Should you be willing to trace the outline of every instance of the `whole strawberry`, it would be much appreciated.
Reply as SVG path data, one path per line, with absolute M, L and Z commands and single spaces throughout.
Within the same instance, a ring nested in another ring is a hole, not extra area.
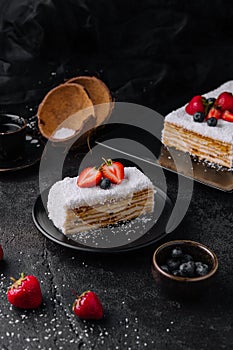
M 18 308 L 25 309 L 34 309 L 39 307 L 42 301 L 42 295 L 40 285 L 38 280 L 35 276 L 31 275 L 25 276 L 23 272 L 18 280 L 11 278 L 14 282 L 10 288 L 8 289 L 7 296 L 9 302 L 14 306 Z
M 4 255 L 3 250 L 1 244 L 0 246 L 0 261 L 3 260 Z
M 221 111 L 223 111 L 227 110 L 231 112 L 233 112 L 233 97 L 232 93 L 228 92 L 224 92 L 220 94 L 215 102 L 214 106 L 217 108 L 221 109 Z
M 98 320 L 102 318 L 103 318 L 103 307 L 98 297 L 94 292 L 90 291 L 85 292 L 79 296 L 78 296 L 73 305 L 72 309 L 75 315 L 77 315 L 80 319 L 91 320 Z
M 103 165 L 102 163 L 101 169 L 103 176 L 103 177 L 108 179 L 114 184 L 120 184 L 124 178 L 124 167 L 122 163 L 113 161 L 111 159 L 105 160 L 104 158 L 105 163 Z
M 203 96 L 197 95 L 198 96 L 194 96 L 191 100 L 186 106 L 185 109 L 188 114 L 193 115 L 195 114 L 193 113 L 200 112 L 205 113 L 205 108 L 206 100 Z

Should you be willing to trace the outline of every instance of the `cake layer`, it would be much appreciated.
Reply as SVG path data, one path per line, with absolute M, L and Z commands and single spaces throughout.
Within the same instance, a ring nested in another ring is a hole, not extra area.
M 230 168 L 233 166 L 233 159 L 232 155 L 233 151 L 233 123 L 219 119 L 216 127 L 209 127 L 206 122 L 200 123 L 194 122 L 192 116 L 186 113 L 184 106 L 167 115 L 165 118 L 164 128 L 162 134 L 162 141 L 165 146 L 173 147 L 184 152 L 189 152 L 190 154 L 213 163 Z M 204 95 L 207 98 L 213 97 L 217 98 L 220 93 L 226 91 L 233 92 L 233 81 L 229 81 L 218 88 Z
M 113 203 L 107 203 L 103 206 L 91 207 L 85 207 L 74 209 L 68 209 L 67 211 L 66 220 L 64 224 L 63 231 L 66 234 L 70 234 L 87 231 L 93 229 L 104 227 L 111 224 L 115 224 L 119 222 L 130 220 L 139 216 L 146 213 L 150 213 L 153 211 L 154 201 L 154 191 L 152 190 L 138 192 L 134 193 L 133 197 L 129 197 L 128 199 L 119 200 Z
M 125 177 L 121 184 L 117 185 L 111 184 L 110 189 L 104 190 L 97 186 L 89 188 L 81 188 L 77 186 L 77 178 L 66 178 L 53 185 L 49 193 L 47 206 L 48 208 L 49 218 L 53 221 L 54 225 L 60 229 L 65 234 L 77 233 L 83 231 L 105 226 L 109 224 L 114 224 L 120 221 L 132 219 L 144 213 L 153 211 L 154 201 L 154 191 L 152 182 L 144 174 L 134 167 L 124 168 L 125 172 Z
M 223 143 L 217 140 L 212 139 L 208 137 L 202 136 L 197 133 L 183 129 L 182 130 L 177 126 L 171 123 L 165 122 L 164 129 L 164 136 L 163 141 L 165 145 L 169 147 L 173 147 L 184 152 L 187 152 L 198 157 L 199 159 L 206 160 L 212 163 L 218 164 L 225 167 L 232 168 L 232 144 Z

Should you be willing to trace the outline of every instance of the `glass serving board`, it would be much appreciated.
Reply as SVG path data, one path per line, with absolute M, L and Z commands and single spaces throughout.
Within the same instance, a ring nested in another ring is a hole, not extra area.
M 150 152 L 153 153 L 153 157 L 148 156 L 147 152 L 145 152 L 145 148 L 139 149 L 132 141 L 132 145 L 127 139 L 127 141 L 123 138 L 117 144 L 117 148 L 114 139 L 117 130 L 115 130 L 95 140 L 95 144 L 105 149 L 102 153 L 106 155 L 106 152 L 113 157 L 119 157 L 123 154 L 128 156 L 129 158 L 136 159 L 156 167 L 160 167 L 167 170 L 181 175 L 187 178 L 192 179 L 198 182 L 213 188 L 230 193 L 233 191 L 233 171 L 226 168 L 218 167 L 214 167 L 204 161 L 201 161 L 189 156 L 188 154 L 171 148 L 170 150 L 166 148 L 158 140 L 149 143 Z M 179 162 L 179 171 L 178 171 L 173 157 Z M 118 137 L 126 134 L 119 132 L 119 128 L 117 132 Z M 140 137 L 140 143 L 144 143 L 143 137 Z M 145 140 L 146 147 L 148 147 L 148 140 Z

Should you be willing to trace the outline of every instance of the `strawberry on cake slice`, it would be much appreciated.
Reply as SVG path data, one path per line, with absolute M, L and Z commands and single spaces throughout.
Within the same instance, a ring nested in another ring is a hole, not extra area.
M 193 97 L 188 104 L 172 112 L 165 117 L 164 128 L 162 134 L 162 143 L 168 148 L 174 148 L 181 151 L 186 152 L 196 157 L 201 160 L 205 160 L 213 165 L 225 167 L 231 170 L 233 166 L 233 81 L 229 81 L 222 85 L 218 88 L 202 96 L 198 95 Z
M 154 188 L 152 183 L 147 176 L 135 167 L 125 167 L 119 162 L 115 162 L 109 159 L 104 162 L 99 168 L 93 167 L 89 167 L 83 170 L 77 178 L 66 178 L 54 184 L 50 190 L 47 203 L 49 217 L 57 228 L 61 230 L 66 235 L 79 233 L 133 219 L 143 214 L 153 212 L 154 206 Z

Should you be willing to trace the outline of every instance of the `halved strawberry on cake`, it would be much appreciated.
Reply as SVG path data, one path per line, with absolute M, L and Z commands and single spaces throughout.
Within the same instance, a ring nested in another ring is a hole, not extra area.
M 99 168 L 89 167 L 83 170 L 78 177 L 72 178 L 68 177 L 54 184 L 50 190 L 47 203 L 49 217 L 57 228 L 61 230 L 66 235 L 79 233 L 133 219 L 140 216 L 140 215 L 153 212 L 154 206 L 154 188 L 152 183 L 147 176 L 135 167 L 125 167 L 119 162 L 115 162 L 111 160 L 107 160 Z
M 162 134 L 162 142 L 167 148 L 171 147 L 181 151 L 186 152 L 196 157 L 201 160 L 205 160 L 213 166 L 220 166 L 225 167 L 231 170 L 233 166 L 233 81 L 229 81 L 218 88 L 204 95 L 198 95 L 193 97 L 188 104 L 168 114 L 165 118 L 164 128 Z

